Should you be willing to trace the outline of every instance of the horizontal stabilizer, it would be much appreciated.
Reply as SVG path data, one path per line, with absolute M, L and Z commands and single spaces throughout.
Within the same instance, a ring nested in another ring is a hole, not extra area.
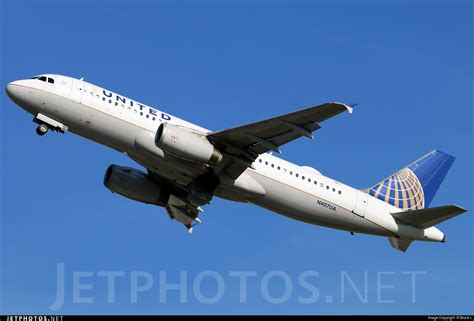
M 451 218 L 460 214 L 464 213 L 466 210 L 456 205 L 450 205 L 446 206 L 443 206 L 423 209 L 407 211 L 404 212 L 392 213 L 392 216 L 398 220 L 406 224 L 425 229 L 440 223 Z
M 403 252 L 405 252 L 408 248 L 412 241 L 412 240 L 407 239 L 403 238 L 388 237 L 389 242 L 392 247 Z

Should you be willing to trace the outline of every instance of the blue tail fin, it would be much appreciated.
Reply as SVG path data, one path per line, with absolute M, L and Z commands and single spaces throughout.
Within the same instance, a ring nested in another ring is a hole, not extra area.
M 440 151 L 434 150 L 386 179 L 370 188 L 367 192 L 371 195 L 377 198 L 406 211 L 418 209 L 428 208 L 453 162 L 455 157 Z

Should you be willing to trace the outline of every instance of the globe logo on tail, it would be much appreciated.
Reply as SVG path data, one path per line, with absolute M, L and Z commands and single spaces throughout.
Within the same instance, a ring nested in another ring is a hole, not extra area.
M 423 209 L 425 206 L 425 199 L 422 185 L 418 178 L 413 171 L 408 168 L 404 168 L 395 174 L 370 189 L 369 194 L 396 207 L 400 208 L 406 211 L 419 209 Z

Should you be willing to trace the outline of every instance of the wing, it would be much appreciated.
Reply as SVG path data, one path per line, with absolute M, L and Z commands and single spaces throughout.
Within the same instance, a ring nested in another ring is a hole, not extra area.
M 231 177 L 236 178 L 261 154 L 270 151 L 281 153 L 279 147 L 293 140 L 302 136 L 313 138 L 312 133 L 321 128 L 320 123 L 347 110 L 352 114 L 352 106 L 347 105 L 340 103 L 333 102 L 320 105 L 261 121 L 233 128 L 211 133 L 207 137 L 211 141 L 221 150 L 223 150 L 228 159 L 221 170 L 227 172 Z

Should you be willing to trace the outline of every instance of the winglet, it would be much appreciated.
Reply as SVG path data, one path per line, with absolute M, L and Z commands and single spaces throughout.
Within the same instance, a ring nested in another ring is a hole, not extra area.
M 358 104 L 359 103 L 355 103 L 351 104 L 343 104 L 346 108 L 351 115 L 353 112 L 353 108 L 357 106 Z

